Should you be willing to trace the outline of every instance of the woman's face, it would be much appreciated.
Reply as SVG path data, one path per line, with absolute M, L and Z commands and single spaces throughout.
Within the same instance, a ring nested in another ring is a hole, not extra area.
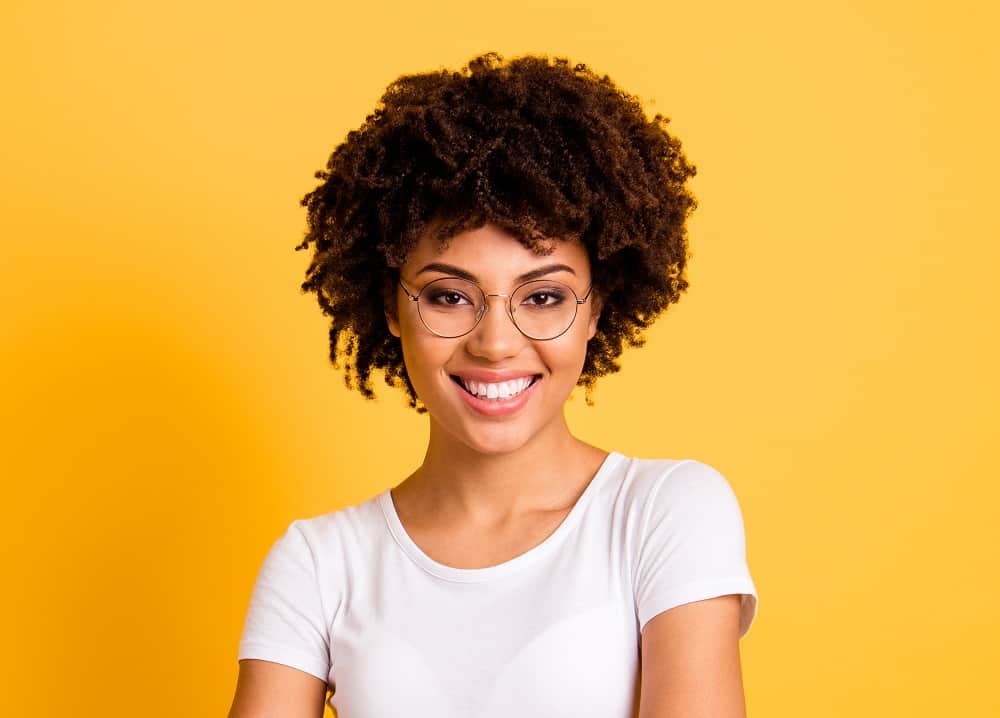
M 417 395 L 427 408 L 435 429 L 481 453 L 507 453 L 538 439 L 560 437 L 565 430 L 562 409 L 581 373 L 589 339 L 593 337 L 598 318 L 593 295 L 579 307 L 574 322 L 564 334 L 546 341 L 529 339 L 513 325 L 504 297 L 488 297 L 486 313 L 471 332 L 456 338 L 443 338 L 432 333 L 419 318 L 417 303 L 410 301 L 402 288 L 396 288 L 395 314 L 386 312 L 391 333 L 400 338 L 407 372 Z M 432 280 L 460 276 L 471 278 L 488 294 L 508 294 L 528 278 L 554 280 L 569 286 L 582 299 L 592 284 L 587 251 L 577 242 L 554 241 L 551 254 L 537 256 L 511 235 L 492 224 L 454 236 L 443 250 L 438 242 L 424 235 L 401 267 L 401 282 L 413 296 Z M 450 305 L 467 301 L 459 295 L 445 295 L 435 300 Z M 545 295 L 534 295 L 529 302 L 545 304 L 553 300 Z M 533 309 L 523 305 L 521 317 Z M 430 299 L 426 294 L 418 300 L 422 303 Z

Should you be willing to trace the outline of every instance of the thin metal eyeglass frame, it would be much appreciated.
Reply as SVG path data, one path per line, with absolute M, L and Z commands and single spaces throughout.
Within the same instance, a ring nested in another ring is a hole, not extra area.
M 563 282 L 556 282 L 567 287 L 574 297 L 576 305 L 573 318 L 564 330 L 554 336 L 542 339 L 530 336 L 520 327 L 514 317 L 510 301 L 510 297 L 522 287 L 533 282 L 545 282 L 539 279 L 530 280 L 514 287 L 509 293 L 486 293 L 478 283 L 459 277 L 442 277 L 438 279 L 458 279 L 475 286 L 485 298 L 483 305 L 484 309 L 477 317 L 475 322 L 469 330 L 457 335 L 444 335 L 437 332 L 428 326 L 418 308 L 418 315 L 427 330 L 441 338 L 458 338 L 473 332 L 489 310 L 489 297 L 504 297 L 508 315 L 516 329 L 524 336 L 533 341 L 550 341 L 564 335 L 573 325 L 578 315 L 579 306 L 587 301 L 593 289 L 593 282 L 589 287 L 585 295 L 581 298 L 577 296 L 574 290 Z M 433 280 L 422 287 L 416 295 L 411 294 L 399 276 L 397 280 L 410 302 L 419 303 L 419 298 L 425 288 L 437 280 Z

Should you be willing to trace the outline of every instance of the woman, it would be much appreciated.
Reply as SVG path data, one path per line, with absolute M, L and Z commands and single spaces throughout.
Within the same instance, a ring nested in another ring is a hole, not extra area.
M 293 523 L 269 552 L 257 578 L 239 647 L 240 673 L 230 717 L 321 717 L 327 696 L 341 718 L 552 716 L 733 717 L 745 715 L 738 642 L 755 616 L 757 595 L 745 561 L 743 522 L 735 496 L 723 475 L 698 460 L 638 460 L 589 445 L 571 435 L 562 411 L 571 391 L 618 369 L 617 356 L 687 288 L 685 221 L 695 202 L 685 185 L 694 172 L 661 116 L 648 120 L 637 101 L 583 65 L 529 56 L 507 62 L 492 53 L 475 59 L 461 71 L 403 76 L 388 88 L 378 109 L 333 152 L 318 187 L 304 198 L 310 226 L 300 247 L 314 250 L 303 289 L 314 292 L 330 321 L 331 360 L 345 368 L 347 383 L 371 398 L 373 370 L 406 393 L 412 406 L 430 417 L 430 438 L 422 464 L 402 482 L 365 503 Z

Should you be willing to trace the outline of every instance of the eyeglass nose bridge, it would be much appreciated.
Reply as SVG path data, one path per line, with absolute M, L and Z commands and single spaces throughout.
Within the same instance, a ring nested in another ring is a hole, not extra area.
M 473 330 L 477 327 L 489 309 L 489 303 L 488 299 L 491 297 L 501 297 L 505 299 L 506 312 L 509 317 L 516 328 L 521 331 L 514 319 L 513 312 L 513 307 L 511 301 L 512 293 L 488 293 L 481 290 L 484 297 L 483 304 L 476 317 L 476 323 L 473 328 Z

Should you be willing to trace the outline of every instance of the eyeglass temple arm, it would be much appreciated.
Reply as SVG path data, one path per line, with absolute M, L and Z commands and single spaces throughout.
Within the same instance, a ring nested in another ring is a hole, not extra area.
M 401 277 L 398 277 L 397 280 L 400 286 L 404 291 L 408 298 L 412 302 L 418 302 L 418 295 L 412 295 L 402 282 Z

